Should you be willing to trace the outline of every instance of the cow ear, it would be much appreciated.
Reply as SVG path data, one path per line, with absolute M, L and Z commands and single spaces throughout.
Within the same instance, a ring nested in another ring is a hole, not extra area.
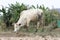
M 19 26 L 21 25 L 20 23 Z

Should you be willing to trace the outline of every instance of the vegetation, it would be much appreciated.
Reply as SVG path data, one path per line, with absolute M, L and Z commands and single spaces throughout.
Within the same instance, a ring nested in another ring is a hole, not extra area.
M 55 10 L 51 10 L 47 7 L 46 7 L 43 5 L 38 6 L 37 4 L 37 7 L 35 7 L 33 4 L 31 7 L 27 7 L 29 6 L 23 4 L 22 2 L 21 6 L 17 1 L 16 4 L 9 4 L 9 7 L 4 8 L 3 5 L 1 10 L 0 8 L 0 12 L 4 13 L 3 14 L 2 18 L 1 18 L 0 18 L 1 20 L 0 20 L 0 24 L 1 23 L 4 23 L 5 24 L 7 28 L 12 26 L 12 23 L 17 22 L 18 18 L 19 19 L 21 11 L 33 8 L 37 9 L 36 8 L 37 8 L 42 9 L 44 12 L 43 16 L 43 20 L 45 25 L 49 25 L 51 22 L 56 21 L 57 18 L 56 18 L 59 13 Z M 2 21 L 2 22 L 1 21 L 2 19 Z M 1 25 L 2 25 L 2 24 L 1 24 Z

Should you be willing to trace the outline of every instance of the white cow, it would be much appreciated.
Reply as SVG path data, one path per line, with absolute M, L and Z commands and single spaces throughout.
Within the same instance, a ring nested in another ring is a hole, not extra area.
M 17 23 L 14 24 L 14 32 L 17 32 L 22 26 L 26 26 L 28 30 L 29 24 L 31 21 L 37 22 L 37 25 L 36 32 L 40 24 L 40 21 L 42 17 L 43 11 L 40 9 L 28 9 L 30 10 L 25 10 L 20 13 L 20 17 Z

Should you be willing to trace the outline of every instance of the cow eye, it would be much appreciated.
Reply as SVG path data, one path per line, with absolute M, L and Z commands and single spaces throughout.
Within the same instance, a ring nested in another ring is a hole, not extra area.
M 19 26 L 21 25 L 20 23 Z

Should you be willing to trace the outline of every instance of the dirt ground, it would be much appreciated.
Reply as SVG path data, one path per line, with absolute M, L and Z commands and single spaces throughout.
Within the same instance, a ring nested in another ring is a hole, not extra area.
M 0 37 L 0 40 L 60 40 L 60 38 L 58 37 L 52 37 L 48 35 L 48 36 L 43 37 L 41 36 L 29 37 L 25 36 L 27 37 Z
M 39 32 L 35 33 L 23 32 L 16 33 L 12 32 L 0 32 L 0 40 L 60 40 L 60 28 L 58 28 L 54 30 L 49 32 L 47 31 L 48 32 L 43 32 L 37 33 Z
M 42 37 L 42 36 L 37 35 L 35 36 L 30 36 L 18 37 L 0 37 L 0 40 L 60 40 L 60 37 L 53 37 L 49 35 L 47 36 Z

